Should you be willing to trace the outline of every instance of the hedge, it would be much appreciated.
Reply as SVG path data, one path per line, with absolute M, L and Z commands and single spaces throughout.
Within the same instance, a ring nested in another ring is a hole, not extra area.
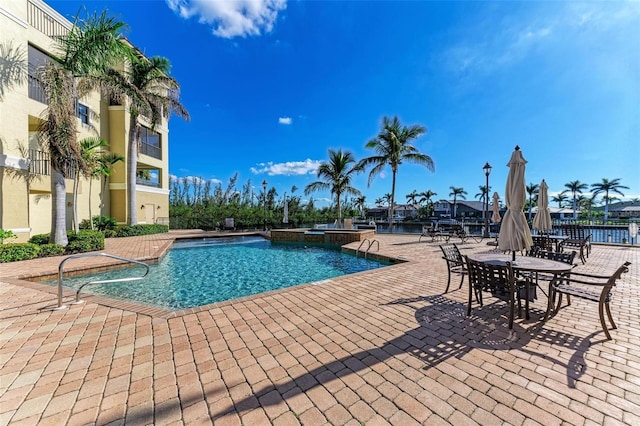
M 10 244 L 4 244 L 0 245 L 0 263 L 4 263 L 32 259 L 38 257 L 41 248 L 38 245 L 30 243 L 12 243 Z

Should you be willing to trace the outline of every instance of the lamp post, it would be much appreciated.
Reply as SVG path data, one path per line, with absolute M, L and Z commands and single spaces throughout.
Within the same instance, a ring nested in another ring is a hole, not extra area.
M 486 177 L 485 198 L 485 223 L 483 237 L 489 238 L 489 204 L 488 200 L 489 188 L 489 175 L 492 169 L 491 165 L 487 162 L 483 168 Z
M 266 203 L 267 199 L 266 198 L 266 194 L 267 186 L 268 184 L 266 180 L 263 180 L 262 184 L 263 188 L 263 208 L 264 212 L 263 227 L 263 231 L 267 231 L 266 223 L 267 225 L 266 212 Z

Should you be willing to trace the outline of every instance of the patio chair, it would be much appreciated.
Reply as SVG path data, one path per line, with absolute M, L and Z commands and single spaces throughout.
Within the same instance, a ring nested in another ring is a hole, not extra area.
M 471 315 L 473 293 L 475 292 L 476 298 L 481 306 L 483 306 L 482 295 L 483 291 L 489 291 L 496 297 L 508 299 L 509 307 L 509 328 L 512 329 L 514 320 L 516 298 L 518 305 L 518 316 L 522 317 L 521 290 L 524 290 L 525 306 L 525 313 L 526 319 L 529 319 L 529 291 L 532 284 L 527 277 L 516 277 L 513 270 L 510 262 L 506 262 L 506 265 L 497 265 L 475 261 L 465 256 L 466 263 L 469 274 L 469 290 L 468 309 L 467 316 Z
M 576 256 L 576 251 L 566 252 L 556 252 L 543 250 L 538 247 L 532 247 L 529 251 L 528 256 L 548 259 L 572 265 L 575 267 L 574 260 Z M 536 273 L 531 273 L 531 278 L 534 278 L 536 286 L 540 288 L 544 295 L 547 296 L 547 294 L 543 288 L 539 284 L 539 279 L 550 281 L 556 277 L 551 274 L 534 272 Z
M 461 279 L 459 289 L 462 287 L 465 275 L 467 271 L 464 260 L 458 248 L 455 244 L 446 244 L 439 246 L 443 254 L 443 259 L 447 262 L 448 278 L 447 285 L 444 293 L 447 293 L 450 287 L 451 275 L 452 272 L 458 273 L 461 275 Z
M 586 234 L 585 226 L 572 224 L 566 224 L 561 227 L 563 235 L 569 237 L 558 244 L 558 251 L 562 251 L 567 247 L 576 249 L 583 264 L 585 264 L 588 257 L 589 257 L 591 249 L 591 234 Z
M 571 304 L 570 296 L 573 296 L 598 303 L 598 309 L 601 326 L 608 340 L 612 339 L 604 319 L 605 310 L 612 329 L 617 328 L 611 314 L 610 303 L 613 288 L 616 284 L 616 280 L 620 279 L 622 274 L 628 272 L 631 262 L 626 262 L 612 274 L 608 276 L 573 272 L 567 276 L 563 276 L 551 282 L 549 287 L 550 297 L 546 313 L 543 321 L 545 321 L 551 316 L 555 316 L 558 312 L 561 306 L 563 293 L 567 295 L 567 305 Z M 555 310 L 553 307 L 556 297 L 558 298 Z
M 553 245 L 551 240 L 548 236 L 544 235 L 534 235 L 533 237 L 532 235 L 533 245 L 535 247 L 537 247 L 543 250 L 550 251 L 554 250 L 553 249 Z

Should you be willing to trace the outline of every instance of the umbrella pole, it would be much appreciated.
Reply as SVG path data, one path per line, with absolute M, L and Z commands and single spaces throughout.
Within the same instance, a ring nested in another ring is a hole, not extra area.
M 512 250 L 512 261 L 515 262 L 516 253 L 515 250 Z

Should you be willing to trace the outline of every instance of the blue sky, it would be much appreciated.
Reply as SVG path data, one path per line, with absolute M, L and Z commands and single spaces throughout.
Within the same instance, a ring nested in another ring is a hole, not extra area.
M 105 9 L 130 25 L 125 35 L 148 56 L 165 56 L 172 62 L 172 74 L 182 86 L 181 98 L 191 115 L 190 123 L 175 117 L 170 122 L 170 174 L 226 182 L 237 172 L 239 187 L 250 179 L 258 192 L 264 179 L 282 195 L 296 185 L 300 196 L 305 185 L 316 180 L 316 166 L 328 158 L 328 148 L 349 150 L 359 159 L 375 154 L 363 146 L 380 131 L 382 116 L 398 116 L 403 123 L 425 125 L 428 133 L 414 142 L 417 148 L 435 161 L 435 173 L 410 163 L 399 166 L 396 202 L 404 202 L 411 191 L 435 191 L 439 200 L 449 198 L 450 186 L 463 187 L 472 201 L 485 181 L 482 166 L 488 161 L 493 167 L 489 185 L 503 197 L 510 155 L 517 143 L 527 160 L 526 183 L 547 181 L 551 195 L 564 190 L 564 184 L 575 179 L 588 184 L 620 177 L 626 199 L 640 197 L 640 3 L 634 2 L 327 1 L 246 0 L 86 1 L 47 1 L 70 20 L 83 4 L 91 11 Z M 367 187 L 367 174 L 359 175 L 354 184 L 366 195 L 368 206 L 392 188 L 389 168 Z M 315 193 L 314 199 L 329 198 L 329 193 Z

